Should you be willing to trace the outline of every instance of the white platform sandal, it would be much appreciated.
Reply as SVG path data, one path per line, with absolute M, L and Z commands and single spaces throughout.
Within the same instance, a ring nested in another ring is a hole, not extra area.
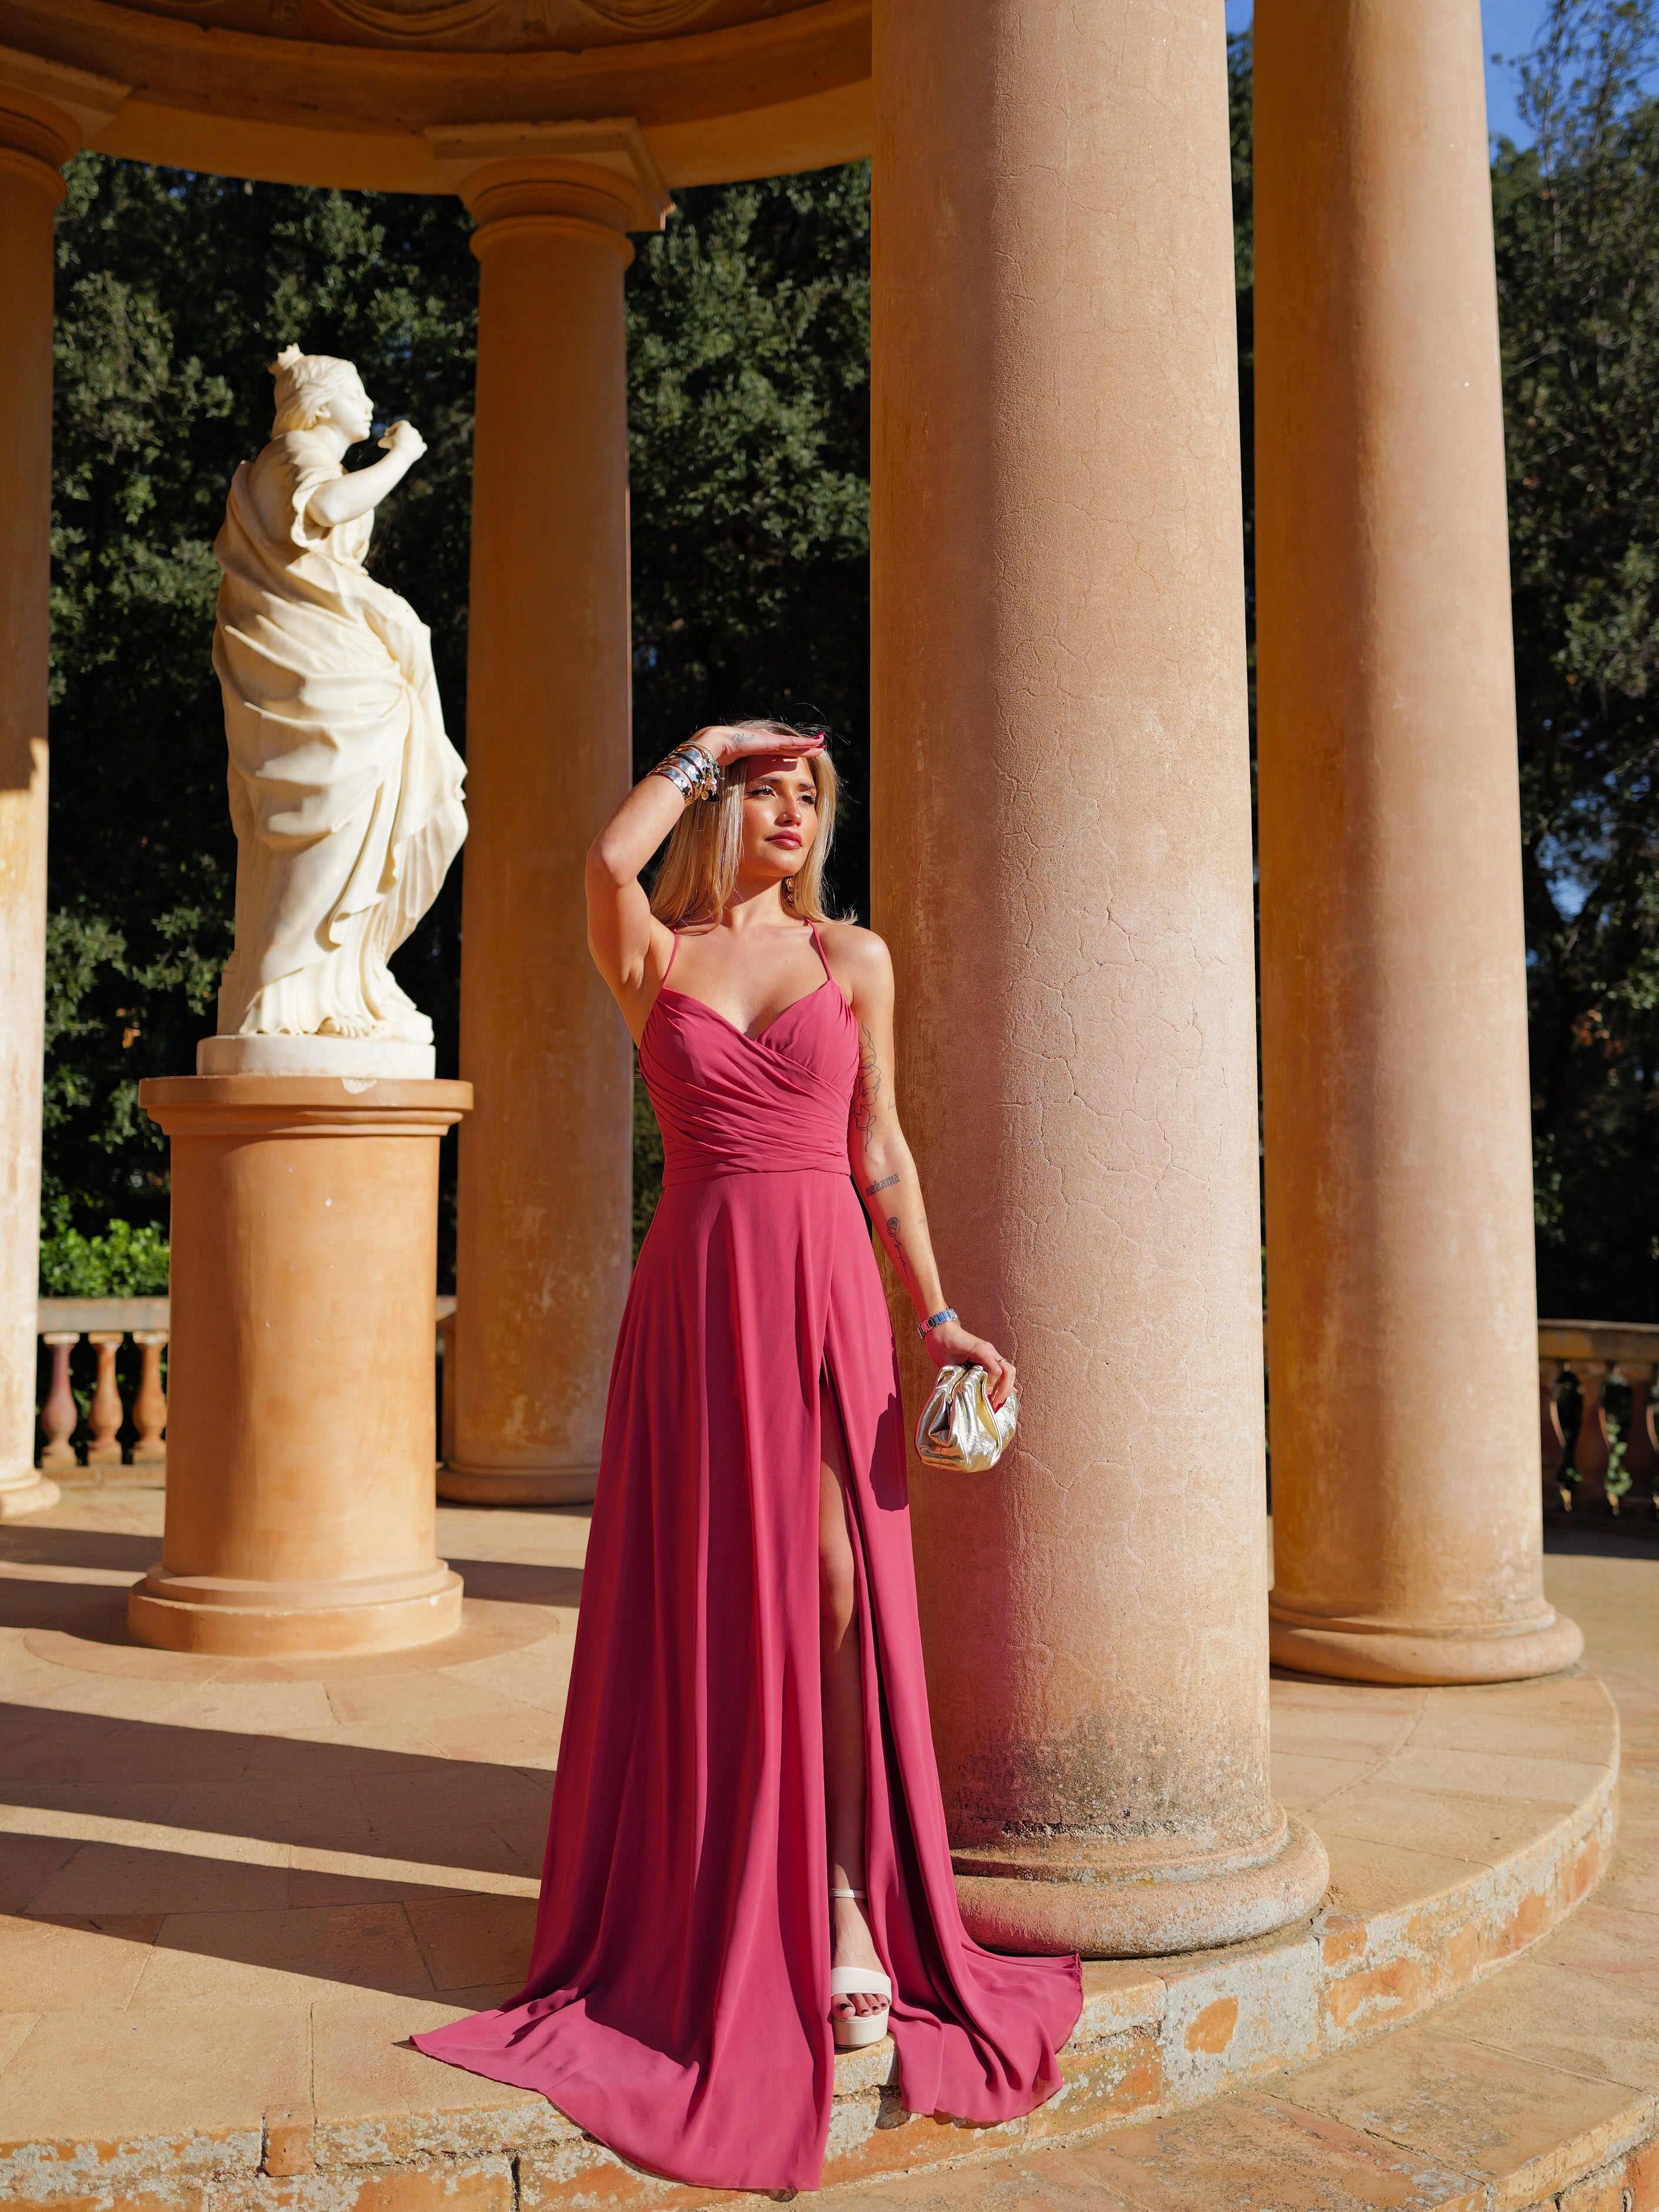
M 835 2044 L 839 2051 L 862 2048 L 878 2041 L 887 2034 L 892 1985 L 889 1978 L 877 1970 L 857 1967 L 831 1967 L 830 1990 L 832 2000 L 842 1996 L 875 1995 L 884 2001 L 877 2010 L 845 2015 L 831 2014 Z M 868 1893 L 862 1890 L 831 1887 L 830 1896 L 864 1901 Z

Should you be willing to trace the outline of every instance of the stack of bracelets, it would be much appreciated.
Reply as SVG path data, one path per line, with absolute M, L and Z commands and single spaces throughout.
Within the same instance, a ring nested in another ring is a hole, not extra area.
M 688 742 L 670 753 L 649 772 L 666 778 L 688 802 L 696 798 L 713 801 L 720 797 L 721 787 L 720 769 L 710 756 L 694 743 Z

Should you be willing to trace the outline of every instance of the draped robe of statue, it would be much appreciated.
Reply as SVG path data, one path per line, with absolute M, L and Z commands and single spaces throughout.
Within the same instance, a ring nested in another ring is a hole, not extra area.
M 307 521 L 307 507 L 319 487 L 345 472 L 325 442 L 303 431 L 281 434 L 236 471 L 215 552 L 222 568 L 213 657 L 224 696 L 231 812 L 239 845 L 234 949 L 223 973 L 218 1033 L 364 1036 L 429 1044 L 432 1025 L 398 988 L 386 963 L 431 904 L 465 835 L 462 761 L 447 738 L 433 671 L 429 633 L 404 600 L 364 572 L 374 514 L 329 528 Z

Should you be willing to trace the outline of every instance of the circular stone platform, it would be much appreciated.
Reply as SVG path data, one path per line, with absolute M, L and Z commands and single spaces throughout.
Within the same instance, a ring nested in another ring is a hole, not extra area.
M 440 1549 L 466 1580 L 466 1626 L 451 1642 L 386 1656 L 287 1663 L 172 1654 L 130 1644 L 122 1622 L 126 1589 L 158 1555 L 161 1495 L 104 1486 L 0 1536 L 0 2203 L 210 2212 L 295 2202 L 291 2176 L 314 2172 L 331 2212 L 465 2204 L 487 2210 L 663 2203 L 663 2185 L 635 2176 L 538 2098 L 462 2075 L 408 2048 L 409 2033 L 513 1993 L 527 1954 L 587 1525 L 585 1510 L 440 1510 Z M 1272 1687 L 1275 1784 L 1281 1801 L 1325 1841 L 1333 1889 L 1311 1922 L 1225 1952 L 1086 1966 L 1085 2014 L 1064 2057 L 1067 2089 L 1031 2120 L 985 2131 L 902 2114 L 889 2043 L 841 2059 L 825 2185 L 867 2180 L 1176 2112 L 1312 2059 L 1339 2059 L 1383 2028 L 1422 2017 L 1543 1938 L 1598 1878 L 1612 1841 L 1619 1731 L 1607 1691 L 1585 1674 L 1524 1685 L 1434 1691 L 1277 1680 Z

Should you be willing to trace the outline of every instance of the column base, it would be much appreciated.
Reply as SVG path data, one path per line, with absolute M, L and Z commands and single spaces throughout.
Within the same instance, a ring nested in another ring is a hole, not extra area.
M 1258 1850 L 1179 1858 L 1179 1838 L 1160 1838 L 1138 1846 L 1081 1845 L 1075 1839 L 953 1850 L 957 1893 L 968 1932 L 982 1944 L 1015 1953 L 1079 1953 L 1088 1958 L 1163 1956 L 1231 1945 L 1273 1932 L 1311 1915 L 1326 1893 L 1329 1871 L 1325 1847 L 1312 1830 L 1295 1816 L 1280 1816 L 1280 1825 Z
M 0 1484 L 0 1522 L 13 1520 L 51 1509 L 60 1502 L 61 1492 L 56 1481 L 27 1469 L 19 1478 Z
M 437 1497 L 453 1503 L 514 1506 L 585 1504 L 592 1502 L 597 1486 L 597 1466 L 508 1469 L 459 1463 L 441 1463 L 437 1472 Z
M 128 1602 L 128 1628 L 137 1641 L 161 1650 L 238 1657 L 324 1657 L 402 1650 L 439 1641 L 456 1632 L 461 1624 L 463 1581 L 441 1561 L 431 1572 L 364 1584 L 287 1584 L 171 1575 L 158 1568 L 131 1589 Z
M 1583 1649 L 1583 1632 L 1570 1618 L 1553 1613 L 1514 1632 L 1488 1635 L 1426 1632 L 1349 1620 L 1320 1620 L 1270 1610 L 1269 1645 L 1272 1663 L 1301 1674 L 1353 1681 L 1418 1686 L 1493 1683 L 1534 1678 L 1561 1671 L 1579 1661 Z

